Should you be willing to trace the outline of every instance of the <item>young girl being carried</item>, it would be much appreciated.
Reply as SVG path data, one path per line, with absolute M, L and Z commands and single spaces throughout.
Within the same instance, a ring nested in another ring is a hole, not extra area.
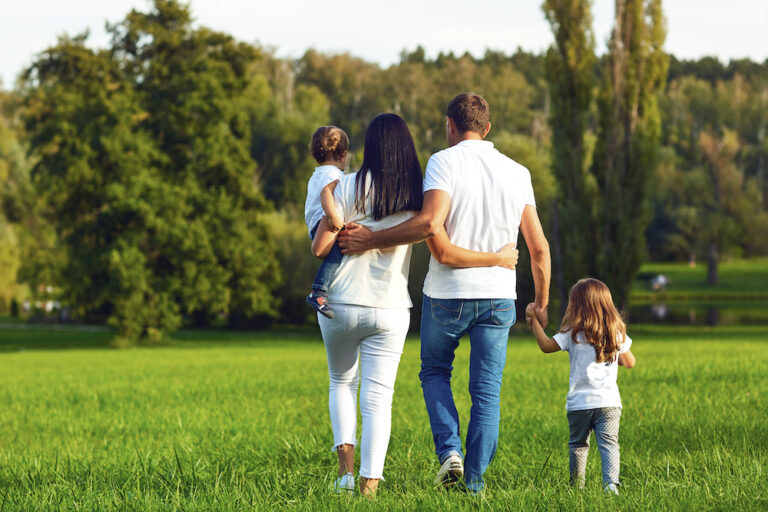
M 310 142 L 310 151 L 318 164 L 307 185 L 307 195 L 305 203 L 305 219 L 310 237 L 313 241 L 321 222 L 327 222 L 330 231 L 335 233 L 343 228 L 343 222 L 337 210 L 333 196 L 335 188 L 343 174 L 349 148 L 349 140 L 347 134 L 337 126 L 322 126 L 315 131 Z M 306 301 L 312 308 L 328 318 L 333 318 L 333 312 L 328 301 L 327 294 L 328 288 L 340 265 L 342 257 L 338 244 L 334 244 L 318 270 Z
M 547 337 L 530 304 L 526 311 L 526 319 L 534 334 L 542 352 L 549 353 L 562 350 L 569 352 L 570 373 L 566 407 L 570 430 L 569 451 L 569 463 L 571 484 L 583 487 L 588 453 L 590 432 L 594 431 L 596 440 L 601 456 L 603 480 L 605 490 L 618 495 L 620 461 L 618 435 L 622 406 L 617 381 L 618 365 L 633 368 L 636 360 L 630 349 L 632 341 L 626 334 L 626 326 L 613 303 L 610 291 L 604 283 L 596 279 L 589 278 L 580 280 L 571 288 L 567 309 L 559 331 L 553 338 Z

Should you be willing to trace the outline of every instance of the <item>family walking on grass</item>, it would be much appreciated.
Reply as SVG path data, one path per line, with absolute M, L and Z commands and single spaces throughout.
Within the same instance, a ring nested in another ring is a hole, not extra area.
M 411 302 L 407 287 L 412 242 L 426 241 L 432 256 L 425 282 L 421 326 L 421 383 L 439 464 L 434 484 L 481 494 L 485 485 L 483 477 L 497 450 L 500 414 L 500 396 L 510 327 L 515 323 L 517 240 L 521 231 L 531 256 L 536 299 L 526 308 L 526 317 L 542 352 L 569 351 L 571 366 L 566 408 L 570 429 L 570 470 L 572 483 L 583 486 L 590 432 L 594 431 L 602 461 L 605 490 L 618 494 L 619 476 L 618 432 L 621 404 L 617 383 L 617 365 L 632 367 L 635 362 L 622 318 L 614 307 L 608 287 L 596 279 L 582 279 L 573 286 L 559 332 L 551 339 L 546 334 L 550 263 L 549 247 L 539 222 L 529 170 L 496 150 L 492 142 L 483 140 L 491 128 L 489 106 L 481 96 L 467 92 L 452 99 L 446 109 L 446 134 L 449 147 L 431 156 L 423 178 L 413 139 L 404 119 L 394 114 L 379 114 L 368 126 L 360 171 L 343 175 L 349 144 L 346 134 L 335 126 L 320 127 L 312 138 L 311 151 L 319 165 L 308 183 L 305 216 L 315 256 L 324 259 L 306 301 L 316 310 L 327 353 L 330 380 L 329 403 L 334 451 L 338 453 L 339 471 L 332 488 L 338 492 L 354 491 L 358 381 L 361 418 L 359 488 L 362 495 L 374 495 L 382 477 L 391 428 L 391 406 L 398 366 L 410 321 Z M 470 337 L 469 389 L 473 404 L 463 450 L 458 415 L 450 385 L 455 351 L 464 334 Z

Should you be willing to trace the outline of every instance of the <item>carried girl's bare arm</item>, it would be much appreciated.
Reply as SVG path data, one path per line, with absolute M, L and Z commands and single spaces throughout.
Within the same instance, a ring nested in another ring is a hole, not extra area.
M 328 220 L 328 226 L 331 232 L 335 233 L 341 230 L 344 225 L 343 220 L 337 212 L 334 197 L 334 192 L 339 181 L 335 180 L 324 187 L 321 191 L 320 195 L 321 205 Z
M 337 233 L 330 230 L 328 223 L 328 218 L 324 216 L 320 221 L 312 243 L 312 252 L 314 256 L 320 259 L 324 259 L 328 254 L 332 248 L 337 236 Z

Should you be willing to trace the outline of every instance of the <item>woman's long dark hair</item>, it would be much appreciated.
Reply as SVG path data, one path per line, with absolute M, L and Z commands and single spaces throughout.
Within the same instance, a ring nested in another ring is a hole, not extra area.
M 356 178 L 356 197 L 355 206 L 358 211 L 365 211 L 367 195 L 371 196 L 372 214 L 375 221 L 400 211 L 421 210 L 423 197 L 422 184 L 423 180 L 421 170 L 412 136 L 404 120 L 396 114 L 384 113 L 375 117 L 368 126 L 366 134 L 363 161 Z M 366 174 L 371 175 L 371 186 L 366 195 Z

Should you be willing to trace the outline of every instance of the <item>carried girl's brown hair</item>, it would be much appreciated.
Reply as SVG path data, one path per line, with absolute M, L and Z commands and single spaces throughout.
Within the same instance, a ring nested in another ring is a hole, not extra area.
M 319 127 L 314 133 L 310 145 L 310 150 L 314 158 L 318 164 L 322 164 L 330 160 L 341 160 L 349 150 L 349 140 L 347 134 L 339 128 L 331 125 Z
M 569 332 L 575 343 L 578 334 L 582 333 L 586 341 L 594 346 L 597 362 L 612 361 L 615 357 L 626 336 L 626 326 L 620 314 L 614 305 L 610 291 L 604 283 L 594 278 L 586 278 L 578 281 L 570 290 L 568 305 L 560 327 L 560 332 Z

